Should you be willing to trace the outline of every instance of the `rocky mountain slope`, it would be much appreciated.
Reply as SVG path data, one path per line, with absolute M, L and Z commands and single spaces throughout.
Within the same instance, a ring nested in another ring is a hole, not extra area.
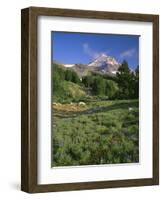
M 105 54 L 103 54 L 101 55 L 93 61 L 87 64 L 70 64 L 65 64 L 64 67 L 71 69 L 73 69 L 79 76 L 80 77 L 87 75 L 92 72 L 103 74 L 106 74 L 114 76 L 118 70 L 118 69 L 120 65 L 114 57 L 109 56 Z

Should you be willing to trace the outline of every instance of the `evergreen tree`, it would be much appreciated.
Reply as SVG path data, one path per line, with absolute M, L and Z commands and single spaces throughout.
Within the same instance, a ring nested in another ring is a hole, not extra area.
M 118 87 L 117 83 L 113 82 L 115 81 L 110 80 L 106 80 L 106 82 L 105 95 L 108 96 L 109 99 L 114 99 L 116 96 L 117 90 L 118 92 Z
M 105 95 L 106 83 L 106 81 L 102 78 L 100 76 L 96 76 L 98 77 L 95 77 L 93 82 L 92 89 L 93 93 L 96 95 L 100 95 L 101 96 Z
M 84 76 L 82 79 L 82 83 L 86 86 L 84 87 L 88 87 L 88 88 L 92 86 L 93 80 L 93 76 L 89 75 L 91 76 Z
M 65 80 L 70 81 L 72 81 L 72 74 L 71 70 L 66 70 L 65 75 Z
M 132 77 L 127 61 L 124 60 L 118 70 L 117 77 L 117 81 L 119 88 L 119 98 L 125 99 L 130 98 L 131 94 L 131 81 Z
M 135 71 L 135 89 L 134 87 L 135 93 L 135 97 L 138 98 L 139 96 L 139 67 L 138 65 Z
M 80 83 L 80 80 L 76 72 L 72 71 L 72 77 L 71 81 L 75 83 Z
M 138 98 L 139 92 L 139 66 L 137 67 L 135 71 L 131 72 L 131 70 L 129 68 L 127 61 L 123 61 L 121 66 L 119 68 L 116 78 L 117 78 L 117 82 L 119 87 L 119 91 L 118 98 L 123 99 L 129 99 Z

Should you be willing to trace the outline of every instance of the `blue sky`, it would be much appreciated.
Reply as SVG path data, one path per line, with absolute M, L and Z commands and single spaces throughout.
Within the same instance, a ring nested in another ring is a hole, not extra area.
M 57 32 L 52 32 L 52 59 L 60 63 L 65 64 L 76 64 L 78 63 L 87 64 L 92 61 L 99 56 L 104 53 L 108 55 L 116 58 L 118 62 L 123 62 L 121 61 L 126 60 L 131 68 L 135 69 L 139 63 L 139 36 L 131 35 L 124 35 L 106 34 L 102 34 L 80 33 Z

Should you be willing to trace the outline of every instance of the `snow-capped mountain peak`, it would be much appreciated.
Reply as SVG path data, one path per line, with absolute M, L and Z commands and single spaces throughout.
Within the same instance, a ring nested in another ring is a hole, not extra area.
M 100 70 L 103 74 L 104 73 L 116 74 L 116 72 L 118 69 L 120 65 L 120 63 L 118 63 L 114 57 L 109 56 L 105 54 L 102 54 L 92 62 L 88 64 L 89 65 L 87 66 L 92 68 L 93 67 L 100 72 Z

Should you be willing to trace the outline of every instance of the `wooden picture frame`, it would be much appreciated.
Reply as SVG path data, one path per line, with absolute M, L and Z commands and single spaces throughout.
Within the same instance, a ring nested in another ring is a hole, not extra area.
M 46 192 L 65 191 L 72 190 L 95 189 L 136 186 L 159 185 L 159 15 L 143 14 L 120 13 L 112 12 L 91 11 L 50 8 L 29 7 L 29 8 L 22 9 L 21 14 L 21 88 L 21 117 L 22 115 L 21 125 L 21 190 L 29 193 Z M 129 21 L 148 22 L 152 22 L 153 26 L 153 177 L 151 178 L 106 181 L 86 182 L 67 183 L 39 185 L 37 182 L 38 173 L 37 168 L 38 167 L 37 160 L 37 141 L 38 137 L 37 132 L 37 119 L 38 115 L 37 104 L 37 68 L 38 70 L 37 61 L 37 20 L 39 16 L 58 16 L 79 18 L 92 19 L 101 19 L 120 20 Z

